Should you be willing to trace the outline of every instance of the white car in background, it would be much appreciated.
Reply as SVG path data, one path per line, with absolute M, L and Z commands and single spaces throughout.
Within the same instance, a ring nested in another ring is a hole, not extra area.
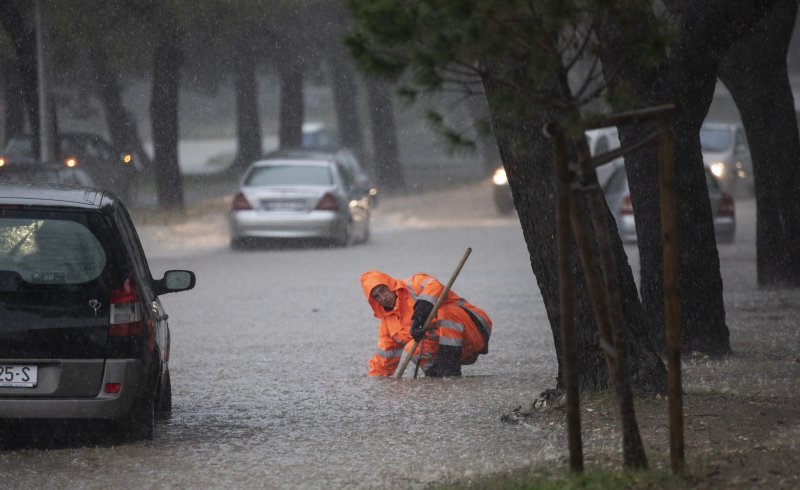
M 607 127 L 598 129 L 590 130 L 586 132 L 587 141 L 592 155 L 598 155 L 620 147 L 618 132 L 617 127 Z M 514 210 L 513 198 L 504 168 L 500 166 L 495 171 L 492 178 L 493 186 L 493 199 L 498 212 L 501 214 L 507 214 Z M 623 165 L 623 157 L 619 157 L 597 168 L 598 179 L 601 186 L 605 183 L 612 171 L 617 167 Z
M 700 132 L 700 138 L 703 157 L 705 164 L 719 181 L 725 191 L 738 194 L 742 191 L 751 191 L 753 186 L 752 161 L 749 147 L 743 126 L 739 123 L 709 123 L 702 125 Z

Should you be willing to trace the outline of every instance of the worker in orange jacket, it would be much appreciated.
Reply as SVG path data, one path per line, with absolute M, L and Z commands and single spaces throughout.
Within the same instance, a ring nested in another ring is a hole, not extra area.
M 371 270 L 361 276 L 362 289 L 376 317 L 380 320 L 376 353 L 370 361 L 368 376 L 392 376 L 397 367 L 404 351 L 410 351 L 413 346 L 412 340 L 419 340 L 423 347 L 416 349 L 411 360 L 418 364 L 429 377 L 448 377 L 461 375 L 461 365 L 474 364 L 479 354 L 488 354 L 488 343 L 492 328 L 492 322 L 484 311 L 466 301 L 450 290 L 432 320 L 427 333 L 423 331 L 423 325 L 444 287 L 440 282 L 430 275 L 418 273 L 403 281 L 394 278 L 382 272 Z

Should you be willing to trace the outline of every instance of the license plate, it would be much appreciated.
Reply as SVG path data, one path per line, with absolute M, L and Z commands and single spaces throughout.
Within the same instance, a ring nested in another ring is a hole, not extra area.
M 304 209 L 305 205 L 305 200 L 263 200 L 261 202 L 263 210 L 278 211 L 298 211 Z
M 35 365 L 10 365 L 2 364 L 0 367 L 0 387 L 35 387 L 38 380 L 38 367 Z

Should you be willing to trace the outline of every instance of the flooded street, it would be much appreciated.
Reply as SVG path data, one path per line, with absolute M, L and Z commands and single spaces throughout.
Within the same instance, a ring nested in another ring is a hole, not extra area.
M 155 440 L 107 447 L 73 447 L 7 450 L 0 454 L 3 488 L 56 487 L 68 482 L 71 488 L 261 488 L 414 488 L 560 460 L 567 456 L 565 428 L 561 414 L 542 415 L 531 423 L 511 425 L 499 418 L 522 404 L 525 409 L 541 391 L 554 385 L 556 365 L 552 336 L 516 216 L 498 217 L 482 187 L 476 194 L 465 201 L 436 201 L 440 205 L 423 220 L 418 212 L 400 213 L 401 208 L 425 207 L 423 200 L 387 200 L 378 211 L 369 244 L 337 249 L 307 247 L 229 251 L 223 215 L 178 227 L 183 240 L 171 239 L 168 230 L 143 227 L 143 239 L 155 277 L 170 269 L 190 268 L 197 273 L 198 285 L 192 292 L 161 297 L 169 314 L 172 337 L 171 368 L 174 406 L 171 419 L 158 421 Z M 402 380 L 367 378 L 366 371 L 377 337 L 377 323 L 362 293 L 359 278 L 364 271 L 374 268 L 402 278 L 424 271 L 446 282 L 467 246 L 474 249 L 453 287 L 460 295 L 486 310 L 495 323 L 488 354 L 464 369 L 463 379 L 413 379 L 413 364 Z M 751 201 L 737 205 L 740 226 L 736 244 L 720 246 L 727 297 L 735 300 L 753 288 L 753 207 Z M 587 450 L 610 443 L 584 434 Z M 636 248 L 628 245 L 632 266 L 637 269 Z M 741 326 L 735 315 L 730 319 L 734 332 Z
M 478 225 L 443 228 L 376 226 L 370 244 L 343 249 L 303 248 L 233 252 L 224 246 L 178 256 L 174 252 L 163 258 L 151 250 L 151 268 L 157 277 L 167 268 L 190 268 L 198 274 L 197 288 L 189 293 L 161 297 L 170 315 L 172 338 L 171 367 L 174 402 L 172 418 L 158 423 L 155 440 L 109 447 L 85 447 L 44 450 L 25 449 L 0 453 L 4 487 L 21 488 L 61 485 L 63 481 L 76 488 L 137 487 L 209 488 L 214 487 L 326 488 L 399 486 L 409 487 L 515 468 L 563 455 L 565 440 L 560 422 L 541 430 L 501 423 L 500 415 L 529 402 L 542 390 L 553 385 L 556 367 L 551 335 L 516 217 L 493 219 Z M 374 268 L 402 278 L 422 270 L 446 282 L 467 245 L 474 248 L 453 289 L 488 312 L 496 325 L 488 354 L 464 369 L 463 379 L 413 379 L 413 364 L 402 381 L 365 376 L 377 337 L 377 324 L 358 283 L 362 272 Z

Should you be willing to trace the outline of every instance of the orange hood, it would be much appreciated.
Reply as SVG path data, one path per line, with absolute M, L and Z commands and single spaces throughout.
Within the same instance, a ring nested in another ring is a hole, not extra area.
M 398 293 L 398 297 L 393 311 L 397 309 L 401 299 L 401 295 L 399 291 L 403 290 L 404 286 L 403 282 L 393 278 L 387 274 L 376 270 L 370 270 L 361 275 L 361 283 L 363 291 L 369 303 L 373 310 L 375 318 L 383 319 L 389 313 L 381 305 L 369 296 L 373 288 L 379 285 L 386 285 L 392 291 Z

